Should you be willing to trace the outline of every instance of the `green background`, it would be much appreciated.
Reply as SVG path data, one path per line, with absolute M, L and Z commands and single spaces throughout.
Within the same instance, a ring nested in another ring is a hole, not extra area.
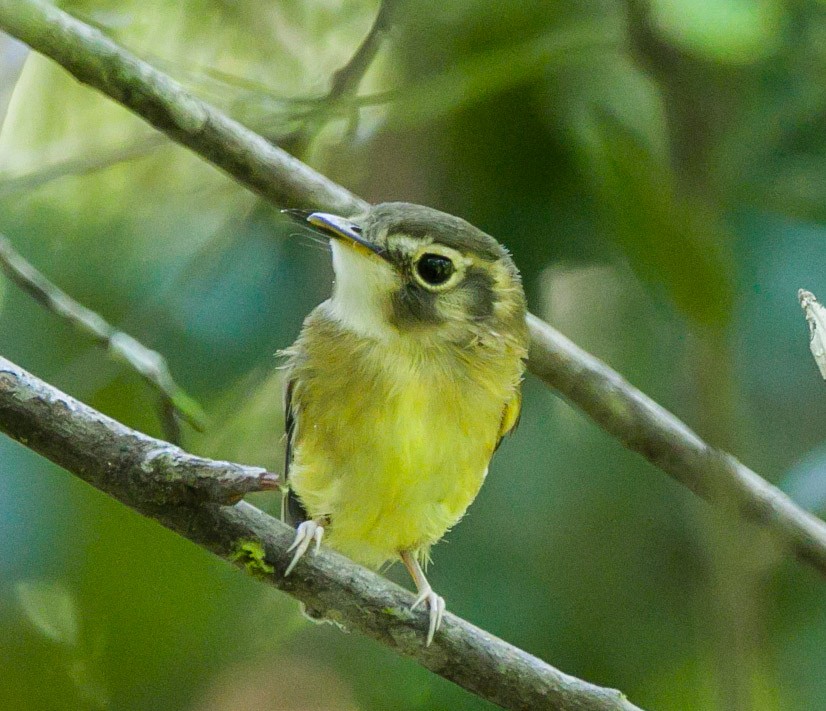
M 393 32 L 354 96 L 331 106 L 322 100 L 333 72 L 347 61 L 370 26 L 378 4 L 351 0 L 72 0 L 66 8 L 368 200 L 415 200 L 462 216 L 506 242 L 523 272 L 532 309 L 689 423 L 816 512 L 826 510 L 826 389 L 811 358 L 797 288 L 826 294 L 826 3 L 815 0 L 541 0 L 401 3 Z M 499 450 L 483 491 L 465 519 L 434 552 L 431 580 L 452 611 L 572 674 L 620 689 L 646 710 L 809 711 L 826 707 L 826 584 L 757 531 L 721 518 L 529 376 L 521 427 Z M 282 420 L 276 350 L 293 342 L 304 316 L 331 288 L 329 256 L 280 215 L 186 151 L 154 137 L 149 127 L 66 76 L 59 68 L 2 38 L 0 42 L 0 228 L 27 257 L 68 292 L 167 357 L 176 379 L 205 406 L 211 423 L 202 435 L 185 428 L 184 443 L 191 451 L 280 469 Z M 365 639 L 305 621 L 295 603 L 121 506 L 7 439 L 0 441 L 0 708 L 17 710 L 486 709 L 491 706 Z M 0 279 L 0 354 L 132 426 L 160 435 L 156 396 L 138 377 L 6 282 Z M 277 495 L 256 495 L 255 503 L 276 512 Z

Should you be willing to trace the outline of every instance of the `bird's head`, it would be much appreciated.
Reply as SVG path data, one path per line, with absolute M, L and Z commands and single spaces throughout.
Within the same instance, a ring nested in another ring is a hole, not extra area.
M 348 219 L 324 213 L 311 213 L 306 219 L 315 229 L 331 238 L 336 283 L 330 305 L 335 316 L 345 325 L 363 335 L 382 338 L 403 335 L 424 338 L 435 335 L 458 343 L 480 338 L 523 337 L 526 306 L 520 276 L 507 250 L 493 238 L 460 218 L 423 206 L 405 203 L 385 203 L 374 206 L 362 218 Z

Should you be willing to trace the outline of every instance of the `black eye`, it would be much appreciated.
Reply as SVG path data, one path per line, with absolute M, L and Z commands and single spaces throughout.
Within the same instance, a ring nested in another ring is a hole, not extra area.
M 441 285 L 448 281 L 455 271 L 454 263 L 447 257 L 438 254 L 426 253 L 420 257 L 416 264 L 416 269 L 418 274 L 425 283 L 433 285 Z

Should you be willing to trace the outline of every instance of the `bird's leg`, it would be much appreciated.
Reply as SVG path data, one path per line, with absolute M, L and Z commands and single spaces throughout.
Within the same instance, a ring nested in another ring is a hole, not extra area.
M 429 627 L 425 646 L 430 646 L 436 633 L 441 625 L 446 607 L 444 599 L 435 593 L 427 580 L 423 571 L 414 553 L 410 551 L 402 551 L 399 556 L 413 579 L 417 589 L 418 596 L 411 607 L 412 611 L 424 603 L 429 609 Z
M 308 550 L 311 544 L 315 541 L 314 553 L 318 553 L 324 532 L 324 526 L 326 519 L 322 518 L 305 520 L 297 526 L 295 539 L 287 552 L 295 550 L 294 555 L 290 563 L 285 572 L 285 577 L 290 574 L 298 562 Z

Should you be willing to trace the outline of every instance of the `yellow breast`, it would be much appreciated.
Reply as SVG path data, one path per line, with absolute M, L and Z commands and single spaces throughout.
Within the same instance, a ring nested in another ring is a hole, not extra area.
M 522 365 L 518 354 L 503 352 L 500 358 L 473 359 L 450 348 L 423 349 L 414 342 L 368 340 L 342 330 L 319 314 L 292 351 L 291 367 L 297 423 L 293 459 L 289 474 L 290 484 L 311 516 L 329 517 L 324 542 L 362 563 L 376 568 L 405 549 L 424 555 L 463 514 L 478 492 L 497 442 L 505 406 L 516 394 Z

